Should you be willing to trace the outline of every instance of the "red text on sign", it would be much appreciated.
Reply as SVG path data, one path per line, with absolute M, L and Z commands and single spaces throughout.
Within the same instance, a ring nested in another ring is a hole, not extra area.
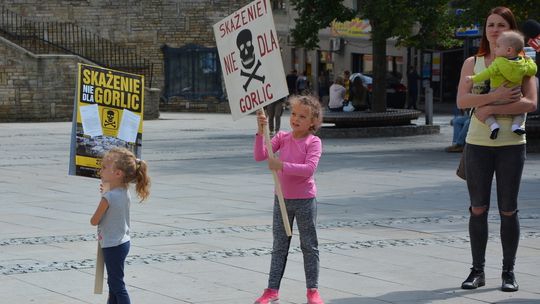
M 263 57 L 267 54 L 268 54 L 277 49 L 278 47 L 277 41 L 274 34 L 272 30 L 268 34 L 266 33 L 257 36 L 257 40 L 260 53 L 260 56 Z
M 236 64 L 236 61 L 234 57 L 235 52 L 233 51 L 228 55 L 224 57 L 224 61 L 225 69 L 226 74 L 228 75 L 238 70 L 238 68 Z
M 247 24 L 252 21 L 253 21 L 267 13 L 267 5 L 266 0 L 262 0 L 256 2 L 244 9 L 238 11 L 231 15 L 229 18 L 219 25 L 220 37 L 221 39 L 226 35 L 234 32 Z
M 271 84 L 269 83 L 255 91 L 251 92 L 244 97 L 240 99 L 239 103 L 241 112 L 244 113 L 253 109 L 257 106 L 265 103 L 268 101 L 273 99 L 273 94 L 270 92 Z

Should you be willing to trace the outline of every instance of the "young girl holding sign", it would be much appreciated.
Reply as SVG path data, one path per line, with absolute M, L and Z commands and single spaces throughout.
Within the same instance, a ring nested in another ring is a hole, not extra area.
M 90 221 L 92 225 L 98 225 L 98 239 L 102 249 L 108 277 L 107 281 L 109 289 L 109 298 L 107 303 L 111 304 L 116 303 L 120 304 L 131 303 L 123 280 L 124 274 L 124 263 L 130 248 L 130 216 L 129 212 L 131 200 L 128 189 L 128 183 L 136 183 L 136 192 L 141 201 L 145 200 L 149 195 L 150 180 L 147 174 L 147 166 L 146 162 L 138 159 L 128 150 L 124 148 L 113 148 L 104 155 L 100 172 L 102 184 L 101 188 L 102 198 L 95 212 Z
M 263 133 L 267 120 L 261 111 L 257 113 L 258 131 L 255 138 L 254 151 L 254 157 L 256 161 L 268 160 L 269 169 L 277 171 L 283 192 L 289 221 L 291 228 L 295 217 L 297 222 L 304 261 L 308 304 L 324 304 L 318 292 L 319 260 L 318 242 L 316 230 L 316 216 L 317 206 L 314 176 L 322 151 L 322 144 L 320 138 L 314 135 L 322 123 L 322 113 L 319 101 L 314 96 L 294 96 L 289 99 L 291 106 L 290 124 L 292 132 L 278 132 L 272 139 L 272 148 L 274 152 L 279 152 L 279 158 L 268 158 L 268 154 L 264 144 Z M 284 272 L 291 240 L 286 234 L 284 227 L 277 196 L 276 196 L 273 211 L 273 246 L 268 287 L 254 303 L 261 304 L 273 303 L 279 299 L 278 292 Z

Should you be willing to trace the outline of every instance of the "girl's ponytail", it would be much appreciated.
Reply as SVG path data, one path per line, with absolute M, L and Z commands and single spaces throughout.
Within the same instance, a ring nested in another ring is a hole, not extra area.
M 147 199 L 150 193 L 149 189 L 150 187 L 150 179 L 147 172 L 148 168 L 147 164 L 144 160 L 136 159 L 135 183 L 136 192 L 138 196 L 141 200 L 141 202 Z
M 148 175 L 148 166 L 146 162 L 137 158 L 131 151 L 125 148 L 120 148 L 116 147 L 109 150 L 104 157 L 113 157 L 115 169 L 116 168 L 124 172 L 124 181 L 126 185 L 130 183 L 135 183 L 135 188 L 137 195 L 141 200 L 141 202 L 147 199 L 150 193 L 149 189 L 150 187 L 150 178 Z

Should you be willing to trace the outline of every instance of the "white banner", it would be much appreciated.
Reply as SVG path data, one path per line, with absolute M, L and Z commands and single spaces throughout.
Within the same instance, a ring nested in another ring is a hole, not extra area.
M 289 95 L 284 72 L 280 49 L 273 19 L 270 2 L 266 0 L 255 0 L 214 25 L 214 32 L 223 73 L 230 107 L 233 120 L 236 120 L 269 104 Z

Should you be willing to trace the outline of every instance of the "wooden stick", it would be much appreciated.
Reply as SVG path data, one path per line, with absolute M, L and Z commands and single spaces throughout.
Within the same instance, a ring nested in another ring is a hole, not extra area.
M 101 294 L 103 293 L 104 271 L 104 261 L 102 247 L 101 249 L 100 245 L 98 241 L 97 250 L 96 268 L 95 275 L 94 294 Z
M 279 204 L 284 226 L 287 236 L 292 236 L 291 226 L 290 226 L 287 212 L 280 183 L 279 178 L 276 171 L 272 169 L 272 173 L 274 181 L 276 194 L 278 197 Z M 268 156 L 269 158 L 274 156 L 270 137 L 268 123 L 264 127 L 264 135 Z M 260 109 L 261 113 L 266 116 L 264 109 Z

